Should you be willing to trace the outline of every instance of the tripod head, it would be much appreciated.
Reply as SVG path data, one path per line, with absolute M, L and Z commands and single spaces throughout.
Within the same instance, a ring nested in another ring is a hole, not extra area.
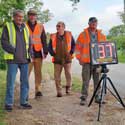
M 106 65 L 101 65 L 102 68 L 101 73 L 108 73 L 109 71 L 109 70 Z

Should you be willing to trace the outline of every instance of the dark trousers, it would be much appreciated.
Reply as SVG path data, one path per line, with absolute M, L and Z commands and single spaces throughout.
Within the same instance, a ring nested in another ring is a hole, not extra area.
M 100 73 L 98 73 L 96 69 L 100 66 L 93 66 L 89 64 L 86 63 L 82 65 L 82 87 L 81 94 L 82 94 L 81 98 L 85 98 L 86 99 L 88 95 L 88 90 L 91 77 L 92 75 L 93 77 L 94 86 L 94 90 L 95 90 L 98 84 L 100 77 Z M 100 92 L 100 88 L 97 92 L 97 96 Z

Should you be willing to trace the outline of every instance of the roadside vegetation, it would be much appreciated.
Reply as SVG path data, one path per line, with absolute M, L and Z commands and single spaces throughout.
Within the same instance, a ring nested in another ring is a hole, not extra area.
M 6 72 L 1 70 L 0 71 L 0 125 L 6 125 L 4 122 L 5 115 L 4 106 L 5 93 L 5 89 L 6 83 L 5 82 Z
M 120 63 L 125 63 L 125 25 L 119 25 L 117 26 L 113 26 L 109 31 L 109 33 L 107 37 L 108 41 L 112 41 L 116 42 L 117 51 L 118 57 L 119 64 Z
M 1 37 L 1 32 L 3 27 L 6 22 L 11 20 L 12 13 L 15 8 L 17 9 L 21 9 L 25 11 L 25 20 L 26 18 L 26 13 L 29 8 L 35 8 L 39 13 L 38 19 L 43 23 L 45 23 L 49 21 L 53 16 L 53 14 L 47 8 L 46 10 L 40 9 L 43 7 L 44 3 L 39 0 L 4 0 L 0 0 L 0 9 L 1 7 L 0 16 L 0 35 Z M 107 36 L 108 40 L 111 41 L 115 41 L 117 45 L 118 55 L 118 59 L 120 63 L 125 63 L 125 25 L 118 25 L 120 26 L 114 26 L 109 30 L 109 34 Z M 5 82 L 6 72 L 6 64 L 3 60 L 3 56 L 4 54 L 0 43 L 0 125 L 5 125 L 4 120 L 5 116 L 5 112 L 3 108 L 4 106 L 5 92 L 6 80 Z M 47 62 L 45 63 L 44 63 L 42 68 L 43 72 L 43 79 L 46 74 L 49 74 L 50 79 L 53 80 L 54 80 L 54 68 L 52 63 L 48 62 Z M 72 74 L 72 78 L 73 88 L 72 86 L 73 91 L 80 91 L 82 83 L 81 76 L 77 76 L 76 74 Z M 75 10 L 76 9 L 74 5 L 78 2 L 80 2 L 80 0 L 69 0 L 71 1 L 75 4 L 73 4 Z M 124 24 L 125 24 L 125 18 L 124 13 L 121 13 L 121 17 L 123 21 Z M 65 80 L 64 73 L 62 73 L 62 83 L 65 84 Z M 47 37 L 49 40 L 49 33 L 47 33 Z
M 44 81 L 44 76 L 47 74 L 49 74 L 50 79 L 53 80 L 54 80 L 54 68 L 53 63 L 49 62 L 45 62 L 43 65 L 43 70 L 42 68 L 43 72 L 43 79 Z M 81 82 L 81 77 L 76 75 L 77 74 L 72 74 L 72 90 L 75 91 L 80 91 L 81 90 L 82 80 Z M 61 79 L 62 77 L 61 81 L 63 86 L 65 86 L 66 81 L 65 78 L 64 72 L 62 72 Z

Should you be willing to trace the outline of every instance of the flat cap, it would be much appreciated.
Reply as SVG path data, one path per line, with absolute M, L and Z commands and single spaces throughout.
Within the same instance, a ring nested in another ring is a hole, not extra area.
M 31 15 L 37 15 L 37 13 L 35 9 L 29 9 L 28 13 L 26 14 Z
M 96 21 L 98 21 L 96 17 L 90 17 L 88 23 L 98 22 Z

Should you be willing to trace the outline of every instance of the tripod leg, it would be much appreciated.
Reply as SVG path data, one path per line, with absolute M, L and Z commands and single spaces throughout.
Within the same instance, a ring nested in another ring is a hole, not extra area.
M 88 107 L 91 105 L 96 94 L 98 89 L 100 86 L 101 82 L 103 79 L 103 77 L 102 77 L 99 82 L 96 88 L 90 101 Z
M 107 92 L 107 86 L 106 81 L 107 77 L 106 75 L 105 82 L 105 88 L 104 86 L 105 90 L 105 96 Z
M 118 100 L 125 109 L 125 105 L 122 100 L 120 96 L 112 82 L 110 78 L 108 76 L 107 78 L 109 81 L 115 92 L 119 100 Z
M 103 97 L 105 93 L 106 87 L 105 89 L 106 85 L 106 78 L 104 78 L 103 81 L 101 92 L 99 105 L 98 117 L 97 121 L 100 121 L 100 115 L 101 109 L 103 98 Z
M 107 86 L 107 90 L 119 101 L 119 99 Z

